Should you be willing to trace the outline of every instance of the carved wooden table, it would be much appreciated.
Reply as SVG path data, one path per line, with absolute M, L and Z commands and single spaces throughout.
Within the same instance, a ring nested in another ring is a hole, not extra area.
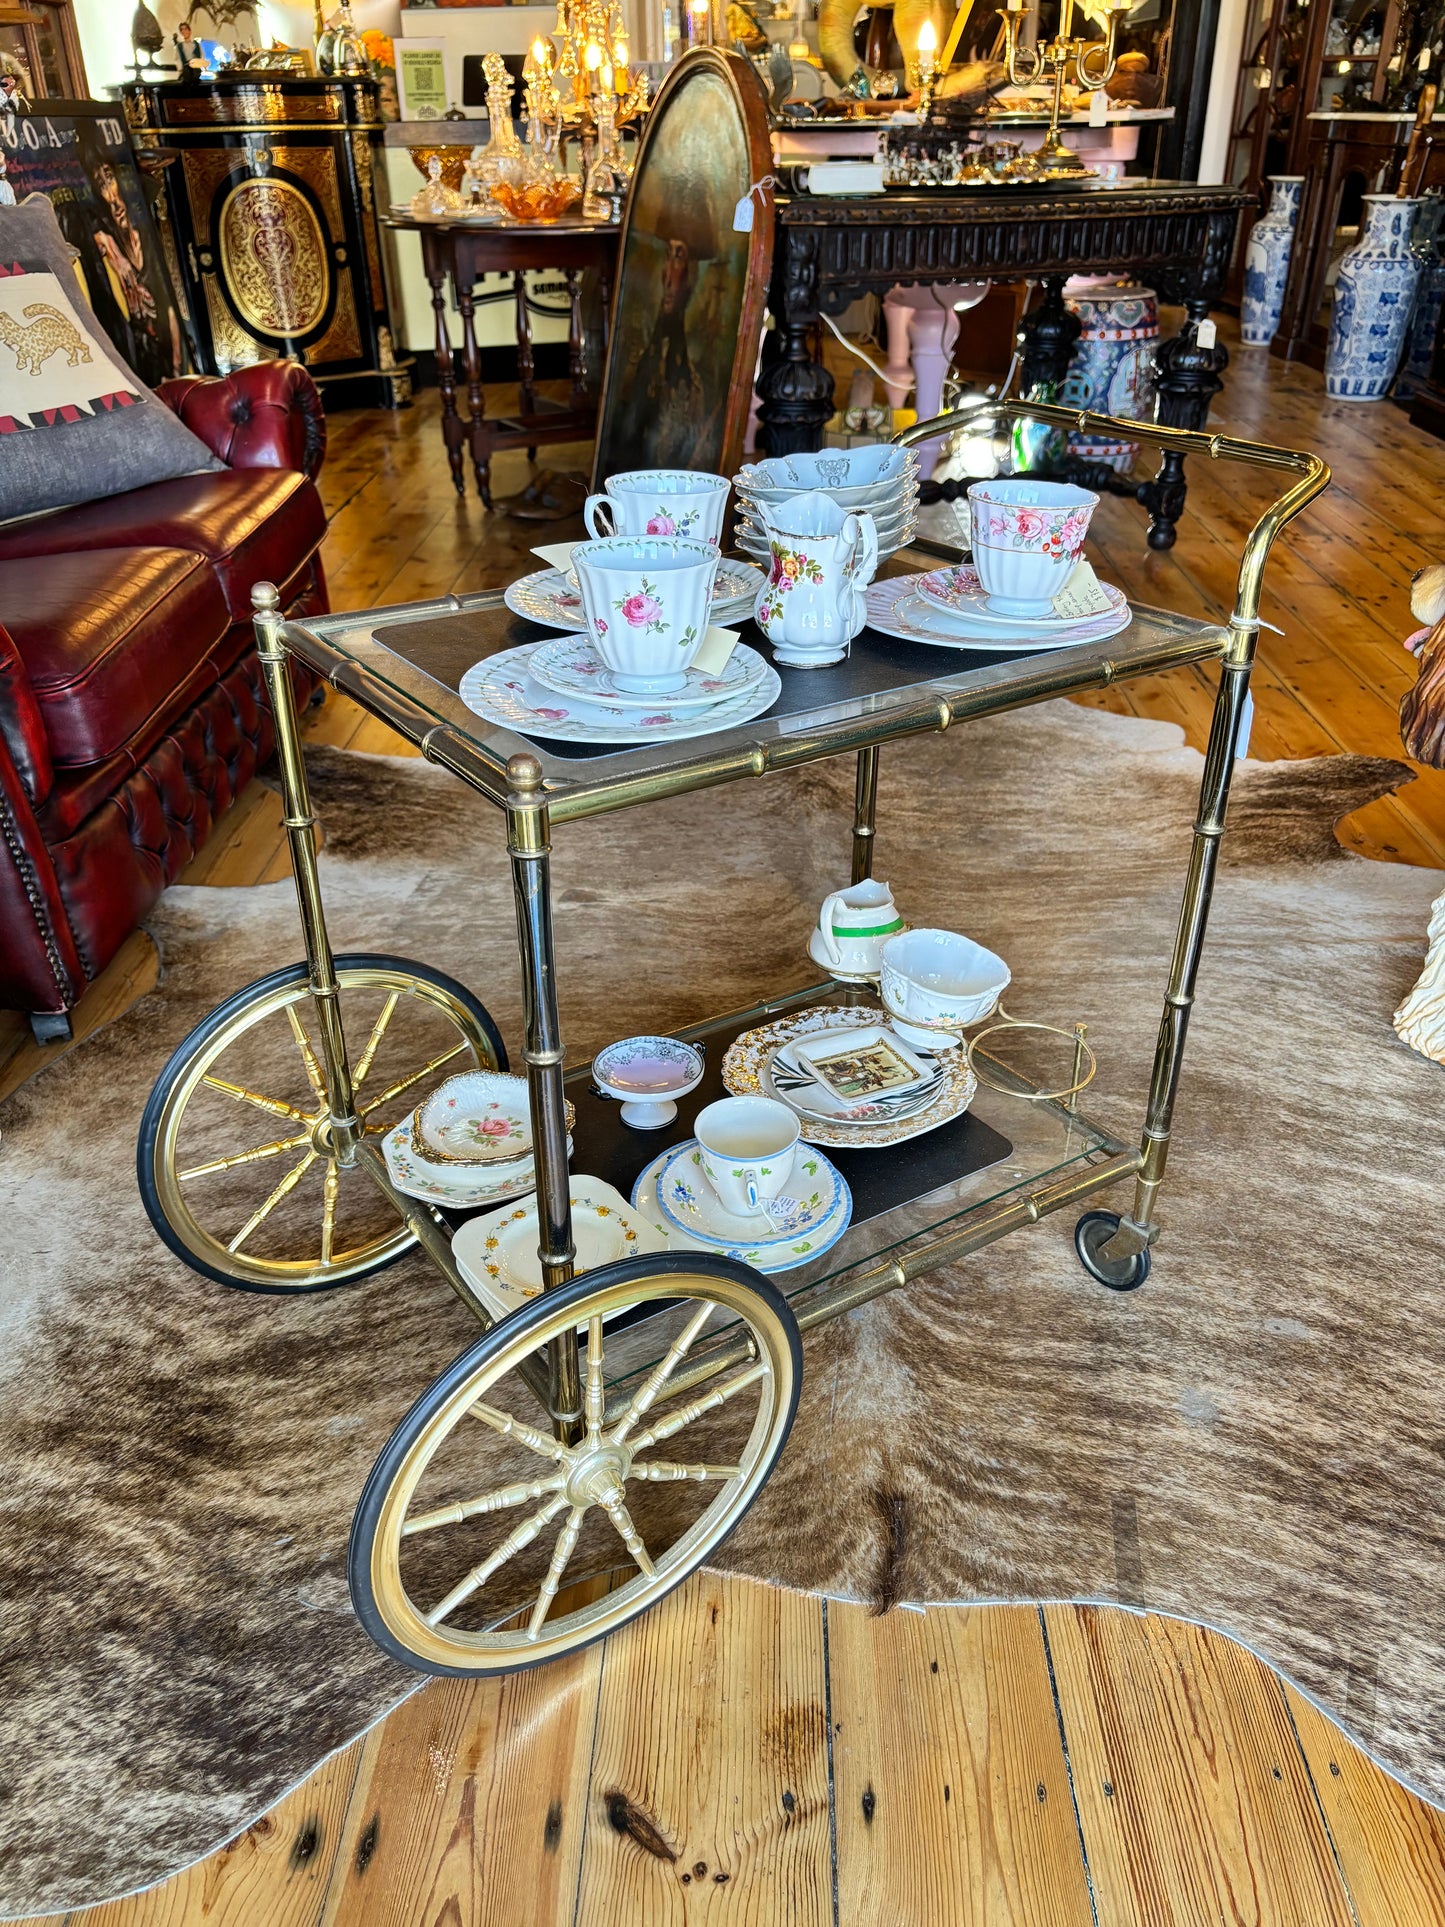
M 837 315 L 862 293 L 884 294 L 895 284 L 1042 279 L 1046 298 L 1022 323 L 1021 393 L 1036 400 L 1055 400 L 1062 386 L 1081 325 L 1063 303 L 1063 283 L 1074 274 L 1131 273 L 1147 279 L 1164 300 L 1186 308 L 1181 333 L 1159 345 L 1157 384 L 1160 424 L 1202 430 L 1228 358 L 1222 345 L 1199 345 L 1196 330 L 1223 290 L 1240 211 L 1252 198 L 1234 187 L 1128 180 L 1116 186 L 966 193 L 898 192 L 868 199 L 779 194 L 770 306 L 777 326 L 766 342 L 759 381 L 761 441 L 773 455 L 817 449 L 834 407 L 834 378 L 814 355 L 813 339 L 821 313 Z M 1151 513 L 1150 546 L 1170 548 L 1186 495 L 1182 454 L 1166 449 L 1154 479 L 1128 487 Z M 1096 464 L 1069 463 L 1065 472 L 1091 486 L 1120 487 L 1119 478 Z
M 469 449 L 482 501 L 491 508 L 489 462 L 495 449 L 588 439 L 595 429 L 596 396 L 589 392 L 583 346 L 581 274 L 594 269 L 601 276 L 603 315 L 610 305 L 610 284 L 617 251 L 618 226 L 575 221 L 533 227 L 419 220 L 393 215 L 385 225 L 419 233 L 436 316 L 436 350 L 443 430 L 455 488 L 465 494 L 464 450 Z M 514 279 L 520 406 L 514 413 L 490 418 L 485 415 L 480 356 L 475 324 L 475 283 L 488 273 L 511 273 Z M 565 272 L 570 296 L 569 354 L 571 394 L 566 405 L 536 394 L 532 335 L 525 280 L 526 270 Z M 468 413 L 464 419 L 458 411 L 455 364 L 446 323 L 447 282 L 461 320 Z

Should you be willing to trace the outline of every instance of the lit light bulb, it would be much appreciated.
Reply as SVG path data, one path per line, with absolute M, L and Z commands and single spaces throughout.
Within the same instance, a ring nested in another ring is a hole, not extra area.
M 604 63 L 600 71 L 600 83 L 603 94 L 611 94 L 614 89 L 614 75 L 611 65 Z
M 595 72 L 602 65 L 603 57 L 602 48 L 594 41 L 589 41 L 586 47 L 584 58 L 587 71 Z
M 545 71 L 549 64 L 549 57 L 552 50 L 549 42 L 540 37 L 532 43 L 530 51 L 530 58 L 535 68 L 541 71 Z
M 620 68 L 626 68 L 629 64 L 629 49 L 627 43 L 620 38 L 615 42 L 614 50 L 615 65 Z
M 1350 61 L 1341 59 L 1338 63 L 1337 68 L 1337 72 L 1342 75 L 1350 73 Z
M 691 0 L 690 9 L 694 16 L 701 18 L 707 15 L 710 9 L 710 0 Z
M 920 55 L 932 56 L 937 50 L 937 34 L 931 19 L 926 19 L 919 30 L 917 48 Z

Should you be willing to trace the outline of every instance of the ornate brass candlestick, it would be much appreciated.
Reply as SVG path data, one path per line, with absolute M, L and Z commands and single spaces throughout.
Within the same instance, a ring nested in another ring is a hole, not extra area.
M 1063 144 L 1059 131 L 1064 83 L 1070 66 L 1080 87 L 1095 91 L 1104 87 L 1114 71 L 1118 16 L 1130 8 L 1132 0 L 1105 0 L 1106 16 L 1105 38 L 1100 41 L 1072 35 L 1073 0 L 1060 0 L 1060 32 L 1052 39 L 1027 48 L 1019 45 L 1019 34 L 1026 9 L 1026 0 L 1010 0 L 1000 14 L 1005 26 L 1005 62 L 1010 82 L 1016 86 L 1032 85 L 1045 76 L 1052 76 L 1053 86 L 1049 131 L 1033 160 L 1044 177 L 1076 177 L 1088 171 L 1080 156 Z

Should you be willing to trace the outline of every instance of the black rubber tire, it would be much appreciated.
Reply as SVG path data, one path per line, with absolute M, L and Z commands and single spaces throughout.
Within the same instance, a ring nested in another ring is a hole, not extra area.
M 243 987 L 215 1009 L 177 1046 L 153 1087 L 142 1116 L 137 1145 L 137 1181 L 142 1201 L 155 1232 L 172 1252 L 194 1272 L 229 1288 L 265 1296 L 296 1297 L 342 1289 L 362 1282 L 406 1255 L 410 1246 L 340 1281 L 291 1288 L 240 1280 L 196 1257 L 176 1234 L 162 1208 L 154 1176 L 155 1145 L 170 1088 L 201 1045 L 250 1001 L 283 986 L 307 980 L 308 966 L 303 962 L 281 968 Z M 508 1070 L 508 1055 L 499 1030 L 482 1002 L 456 980 L 426 964 L 378 953 L 347 953 L 334 958 L 339 977 L 349 969 L 394 968 L 424 979 L 453 996 L 468 1009 L 491 1044 L 498 1070 Z
M 1144 1284 L 1150 1274 L 1151 1256 L 1147 1246 L 1123 1262 L 1106 1262 L 1097 1255 L 1118 1229 L 1121 1222 L 1119 1214 L 1102 1210 L 1085 1213 L 1078 1221 L 1073 1235 L 1076 1252 L 1085 1270 L 1098 1282 L 1111 1290 L 1122 1292 L 1135 1290 Z
M 464 1352 L 420 1395 L 387 1441 L 369 1474 L 354 1516 L 348 1548 L 348 1582 L 354 1611 L 363 1628 L 381 1649 L 410 1669 L 433 1676 L 470 1677 L 525 1671 L 550 1661 L 544 1658 L 484 1670 L 423 1663 L 394 1637 L 378 1612 L 371 1586 L 371 1546 L 387 1491 L 434 1407 L 448 1399 L 456 1388 L 494 1352 L 511 1343 L 526 1323 L 543 1324 L 557 1311 L 582 1305 L 598 1287 L 638 1277 L 719 1272 L 751 1288 L 768 1305 L 785 1330 L 793 1362 L 793 1388 L 773 1465 L 784 1448 L 795 1417 L 802 1382 L 803 1356 L 800 1331 L 787 1298 L 768 1277 L 739 1261 L 710 1254 L 665 1252 L 617 1262 L 579 1275 L 555 1290 L 542 1293 L 500 1321 Z M 616 1624 L 628 1624 L 657 1601 L 646 1599 Z M 746 1509 L 728 1532 L 699 1558 L 699 1564 L 736 1529 Z M 680 1572 L 669 1591 L 691 1573 Z

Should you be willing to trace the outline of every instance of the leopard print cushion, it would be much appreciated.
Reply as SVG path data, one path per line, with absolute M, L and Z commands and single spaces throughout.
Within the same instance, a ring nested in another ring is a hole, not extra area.
M 72 505 L 223 465 L 139 379 L 114 350 L 81 291 L 73 265 L 77 251 L 65 240 L 48 199 L 34 194 L 18 206 L 0 206 L 0 521 Z

